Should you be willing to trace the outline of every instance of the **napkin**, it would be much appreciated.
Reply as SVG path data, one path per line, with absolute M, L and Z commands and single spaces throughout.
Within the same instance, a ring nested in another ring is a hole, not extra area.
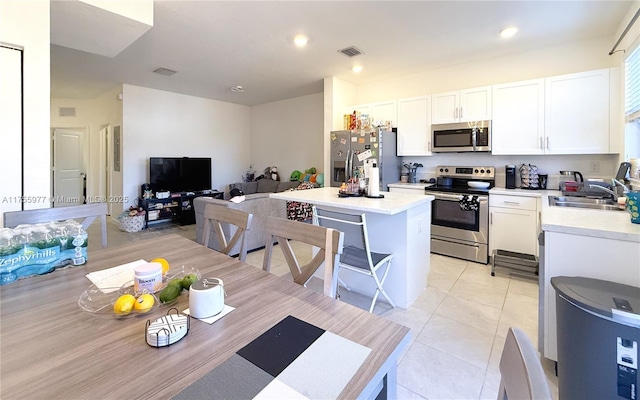
M 207 323 L 212 324 L 223 317 L 228 314 L 232 311 L 236 309 L 235 308 L 228 305 L 225 305 L 222 311 L 216 315 L 206 318 L 195 318 Z M 187 308 L 182 312 L 188 315 L 190 315 L 189 309 Z
M 111 268 L 106 269 L 89 273 L 85 276 L 94 284 L 105 293 L 109 293 L 117 290 L 127 283 L 134 280 L 134 271 L 136 267 L 147 263 L 148 262 L 142 259 Z

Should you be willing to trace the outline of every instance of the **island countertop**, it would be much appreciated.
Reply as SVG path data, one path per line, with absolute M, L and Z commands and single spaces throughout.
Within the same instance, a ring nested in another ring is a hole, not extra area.
M 270 197 L 276 199 L 309 203 L 321 206 L 338 207 L 344 209 L 382 214 L 393 215 L 430 202 L 434 200 L 434 196 L 430 195 L 418 194 L 411 194 L 388 192 L 380 192 L 385 198 L 351 197 L 338 197 L 338 187 L 324 187 L 315 189 L 287 191 L 275 193 L 271 193 Z

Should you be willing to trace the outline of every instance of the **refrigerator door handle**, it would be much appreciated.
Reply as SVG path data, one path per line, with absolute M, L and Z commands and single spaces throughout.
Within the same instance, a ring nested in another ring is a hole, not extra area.
M 351 150 L 347 150 L 345 164 L 345 181 L 348 181 L 351 176 Z

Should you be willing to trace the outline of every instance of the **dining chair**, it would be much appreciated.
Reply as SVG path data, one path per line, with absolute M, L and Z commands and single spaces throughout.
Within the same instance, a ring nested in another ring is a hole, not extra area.
M 268 237 L 266 243 L 262 269 L 270 273 L 274 241 L 278 244 L 282 251 L 295 283 L 305 286 L 310 279 L 320 266 L 324 264 L 323 287 L 323 294 L 335 298 L 337 283 L 334 272 L 336 266 L 343 248 L 343 232 L 302 222 L 269 216 L 266 223 L 266 230 Z M 290 243 L 292 240 L 308 244 L 319 249 L 310 262 L 304 265 L 300 264 Z
M 101 230 L 102 248 L 107 247 L 107 225 L 106 216 L 108 213 L 107 203 L 91 203 L 79 205 L 63 207 L 16 211 L 10 211 L 3 214 L 4 227 L 12 228 L 22 224 L 33 224 L 84 218 L 80 223 L 85 232 L 91 224 L 99 217 L 101 221 Z
M 498 400 L 514 399 L 541 400 L 551 400 L 552 398 L 545 374 L 539 359 L 538 353 L 524 331 L 518 328 L 509 327 L 499 366 L 501 377 L 500 386 L 498 394 Z
M 381 293 L 391 306 L 395 308 L 395 304 L 383 287 L 385 281 L 390 270 L 393 254 L 371 252 L 368 236 L 366 218 L 365 214 L 349 214 L 336 211 L 331 211 L 317 208 L 313 206 L 313 218 L 314 224 L 342 231 L 345 235 L 345 245 L 335 272 L 336 280 L 349 291 L 350 289 L 339 277 L 339 270 L 343 268 L 361 274 L 371 277 L 374 281 L 376 286 L 376 290 L 368 312 L 373 312 L 378 297 Z M 379 271 L 386 266 L 380 277 Z
M 206 204 L 204 212 L 203 245 L 208 246 L 211 232 L 213 231 L 218 242 L 219 246 L 219 251 L 228 255 L 240 240 L 239 260 L 245 262 L 247 255 L 247 248 L 248 242 L 246 238 L 246 232 L 251 229 L 251 224 L 253 215 L 244 211 L 216 205 L 212 204 Z M 223 229 L 223 224 L 227 224 L 230 228 L 228 238 Z

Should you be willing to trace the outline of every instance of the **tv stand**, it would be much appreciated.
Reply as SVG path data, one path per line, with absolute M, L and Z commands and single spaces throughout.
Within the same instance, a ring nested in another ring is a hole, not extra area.
M 176 193 L 172 193 L 169 198 L 162 199 L 152 198 L 139 198 L 139 205 L 145 210 L 145 229 L 152 225 L 170 222 L 182 225 L 189 225 L 195 223 L 195 212 L 193 206 L 193 199 L 203 196 L 207 196 L 219 199 L 223 199 L 223 193 L 216 190 L 205 190 L 203 191 L 193 191 Z

